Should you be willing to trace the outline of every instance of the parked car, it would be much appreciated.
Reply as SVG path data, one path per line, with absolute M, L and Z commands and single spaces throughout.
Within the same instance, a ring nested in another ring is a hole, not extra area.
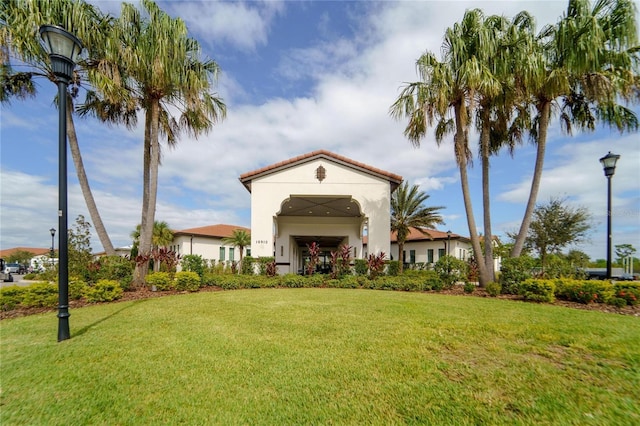
M 632 274 L 622 273 L 617 279 L 617 280 L 622 281 L 634 281 L 635 279 L 633 275 Z
M 10 273 L 14 273 L 18 274 L 19 273 L 21 269 L 21 265 L 17 263 L 7 263 L 5 267 L 5 273 L 10 274 Z

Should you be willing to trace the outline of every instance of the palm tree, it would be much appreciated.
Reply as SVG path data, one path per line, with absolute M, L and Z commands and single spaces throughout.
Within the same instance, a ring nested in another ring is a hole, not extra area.
M 421 140 L 426 134 L 427 127 L 433 125 L 437 119 L 435 128 L 436 142 L 440 144 L 444 136 L 449 133 L 454 132 L 454 153 L 460 174 L 462 191 L 470 237 L 474 253 L 482 253 L 470 196 L 467 167 L 471 156 L 468 144 L 468 133 L 475 110 L 478 90 L 487 93 L 498 93 L 499 83 L 481 60 L 487 55 L 482 52 L 491 38 L 487 39 L 484 24 L 484 17 L 480 9 L 466 11 L 462 22 L 446 30 L 443 49 L 444 60 L 439 62 L 433 53 L 427 52 L 418 59 L 417 66 L 422 81 L 407 84 L 390 109 L 391 115 L 397 119 L 408 117 L 409 122 L 405 129 L 404 134 L 415 146 L 419 146 Z M 486 264 L 478 262 L 480 286 L 485 286 L 488 281 Z M 453 120 L 448 116 L 449 109 L 453 110 Z
M 618 104 L 618 99 L 633 101 L 637 95 L 637 74 L 634 68 L 638 62 L 637 43 L 636 7 L 631 0 L 598 0 L 592 8 L 590 0 L 570 0 L 566 14 L 556 25 L 545 27 L 538 36 L 540 44 L 540 54 L 531 56 L 529 75 L 536 76 L 527 83 L 526 87 L 536 111 L 535 126 L 531 132 L 537 144 L 536 159 L 529 197 L 521 225 L 511 253 L 513 257 L 519 256 L 524 246 L 535 207 L 543 169 L 548 128 L 550 123 L 552 107 L 560 98 L 563 102 L 561 121 L 570 133 L 572 123 L 584 129 L 593 130 L 597 119 L 621 131 L 638 129 L 638 121 L 634 113 Z
M 510 22 L 503 16 L 490 16 L 483 22 L 485 47 L 480 58 L 497 82 L 493 85 L 488 86 L 488 91 L 481 88 L 478 92 L 478 108 L 476 120 L 476 126 L 480 136 L 479 143 L 479 156 L 481 160 L 483 205 L 484 235 L 481 244 L 484 254 L 484 263 L 487 270 L 486 278 L 489 283 L 495 280 L 493 246 L 493 237 L 491 220 L 490 171 L 490 156 L 495 155 L 506 145 L 512 155 L 515 145 L 522 143 L 522 135 L 529 126 L 529 117 L 528 110 L 522 106 L 525 100 L 520 86 L 527 77 L 517 72 L 530 54 L 533 44 L 529 35 L 534 19 L 526 12 L 521 12 Z
M 160 135 L 166 136 L 169 146 L 175 144 L 181 130 L 186 130 L 195 137 L 209 131 L 215 123 L 226 115 L 226 107 L 220 99 L 209 92 L 219 71 L 218 65 L 213 60 L 200 60 L 200 48 L 196 40 L 189 38 L 185 23 L 179 18 L 172 18 L 164 12 L 151 0 L 143 0 L 142 5 L 148 18 L 144 19 L 134 5 L 123 3 L 120 18 L 116 24 L 102 62 L 96 64 L 91 73 L 92 80 L 99 89 L 99 104 L 113 112 L 128 112 L 137 108 L 144 110 L 145 124 L 143 162 L 143 193 L 140 240 L 140 253 L 144 255 L 150 253 L 152 242 L 152 233 L 156 207 L 158 168 L 160 164 Z M 138 284 L 143 281 L 148 265 L 139 263 L 136 268 L 135 280 Z M 178 111 L 181 115 L 175 118 L 171 111 Z
M 397 236 L 400 263 L 398 272 L 402 273 L 404 260 L 403 255 L 405 241 L 412 229 L 416 229 L 422 233 L 428 235 L 427 229 L 435 229 L 435 225 L 444 223 L 443 219 L 437 212 L 445 207 L 440 206 L 436 207 L 425 207 L 423 204 L 430 196 L 420 191 L 418 185 L 412 185 L 410 189 L 406 181 L 400 185 L 392 195 L 391 200 L 391 232 L 395 232 Z
M 157 249 L 165 248 L 173 242 L 174 236 L 173 232 L 165 221 L 155 221 L 154 223 L 152 241 L 152 251 L 157 251 Z M 132 253 L 138 253 L 141 230 L 141 226 L 139 223 L 134 231 L 130 234 L 133 239 L 133 246 Z M 155 270 L 158 271 L 160 266 L 160 262 L 154 262 Z M 153 256 L 149 257 L 153 259 Z
M 240 253 L 240 264 L 242 264 L 244 248 L 251 245 L 251 238 L 250 233 L 242 229 L 235 229 L 230 237 L 226 237 L 222 239 L 223 244 L 224 243 L 235 247 L 239 247 Z
M 81 1 L 59 0 L 44 1 L 30 0 L 8 0 L 2 2 L 0 8 L 0 48 L 2 63 L 0 102 L 9 102 L 12 97 L 21 99 L 37 95 L 33 79 L 38 77 L 47 79 L 57 85 L 57 79 L 52 72 L 49 57 L 39 43 L 36 31 L 40 25 L 53 23 L 62 25 L 81 39 L 90 54 L 96 46 L 102 42 L 100 38 L 109 22 L 109 18 L 103 15 L 93 6 Z M 109 255 L 115 255 L 115 251 L 100 215 L 87 178 L 82 159 L 73 118 L 73 101 L 81 85 L 81 72 L 76 71 L 70 86 L 72 91 L 67 102 L 67 134 L 69 146 L 80 186 L 93 224 L 105 252 Z M 10 52 L 21 62 L 29 66 L 29 71 L 16 72 L 11 68 Z

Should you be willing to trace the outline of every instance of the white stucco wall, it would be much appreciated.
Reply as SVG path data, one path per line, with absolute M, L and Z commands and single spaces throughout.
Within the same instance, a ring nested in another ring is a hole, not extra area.
M 214 259 L 217 263 L 220 259 L 220 247 L 225 247 L 225 261 L 233 260 L 238 261 L 240 260 L 240 248 L 235 246 L 233 259 L 230 259 L 230 249 L 232 246 L 223 244 L 221 238 L 198 236 L 192 236 L 182 235 L 175 238 L 171 247 L 169 247 L 182 256 L 191 254 L 203 256 L 202 258 L 209 261 Z M 245 246 L 245 256 L 247 251 Z
M 447 250 L 446 240 L 434 240 L 432 241 L 411 241 L 405 242 L 404 249 L 406 256 L 406 263 L 410 263 L 410 250 L 416 250 L 416 263 L 428 263 L 428 250 L 432 248 L 434 252 L 433 259 L 434 264 L 439 258 L 439 250 L 444 248 L 446 256 Z M 462 241 L 455 240 L 451 240 L 450 255 L 459 259 L 466 260 L 468 259 L 471 248 L 470 244 Z M 398 244 L 394 242 L 391 246 L 391 251 L 394 260 L 400 260 Z

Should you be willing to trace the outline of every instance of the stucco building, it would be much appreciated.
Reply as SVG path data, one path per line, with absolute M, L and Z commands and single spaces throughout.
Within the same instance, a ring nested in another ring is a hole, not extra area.
M 274 256 L 280 273 L 296 273 L 304 268 L 304 260 L 308 255 L 307 245 L 315 241 L 320 245 L 324 257 L 343 244 L 353 247 L 353 258 L 363 258 L 369 253 L 390 252 L 390 195 L 402 181 L 401 176 L 363 164 L 325 150 L 319 150 L 240 175 L 240 181 L 251 194 L 251 247 L 253 257 Z M 367 239 L 366 252 L 364 244 L 365 235 Z

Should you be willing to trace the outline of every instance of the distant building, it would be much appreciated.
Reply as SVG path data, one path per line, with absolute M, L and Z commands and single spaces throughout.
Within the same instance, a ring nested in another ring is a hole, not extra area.
M 240 261 L 240 255 L 239 248 L 223 243 L 223 239 L 232 236 L 234 230 L 243 230 L 249 233 L 251 229 L 239 226 L 222 224 L 213 225 L 186 229 L 184 230 L 174 231 L 174 239 L 172 243 L 168 248 L 174 251 L 181 256 L 193 254 L 202 256 L 206 260 L 219 262 L 236 261 Z M 244 255 L 251 255 L 251 248 L 246 246 Z

